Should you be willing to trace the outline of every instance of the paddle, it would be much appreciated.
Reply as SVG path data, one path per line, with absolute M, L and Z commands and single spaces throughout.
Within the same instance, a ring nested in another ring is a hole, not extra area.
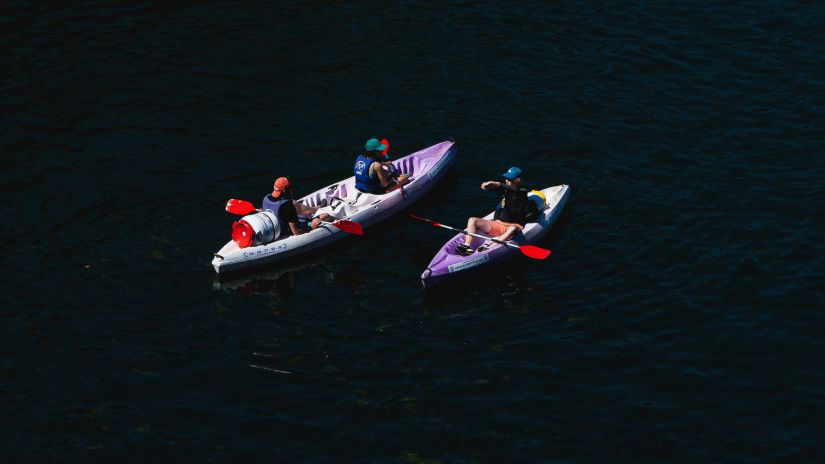
M 238 215 L 245 215 L 257 210 L 252 203 L 244 200 L 234 199 L 230 199 L 227 203 L 225 208 L 227 212 Z
M 230 199 L 227 203 L 225 208 L 227 212 L 238 215 L 246 215 L 257 210 L 252 203 L 244 200 L 234 199 Z M 320 223 L 334 226 L 342 231 L 358 235 L 363 235 L 363 230 L 361 224 L 357 222 L 345 220 L 337 220 L 333 222 L 320 221 Z
M 536 259 L 546 259 L 551 254 L 551 250 L 531 245 L 518 245 L 477 234 L 472 233 L 442 224 L 432 220 L 416 216 L 411 214 L 410 217 L 429 223 L 434 226 L 451 230 L 475 237 L 486 239 L 488 239 L 494 242 L 519 249 L 525 256 Z

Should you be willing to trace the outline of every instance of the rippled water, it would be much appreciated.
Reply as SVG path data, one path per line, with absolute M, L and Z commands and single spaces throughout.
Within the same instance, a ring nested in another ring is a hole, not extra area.
M 113 2 L 11 2 L 0 15 L 3 112 L 0 140 L 3 227 L 0 386 L 3 462 L 174 460 L 188 462 L 782 462 L 822 460 L 823 375 L 823 220 L 824 7 L 814 3 L 563 2 L 529 5 L 471 2 L 401 4 L 322 2 L 256 5 Z M 548 262 L 515 261 L 492 274 L 433 295 L 422 292 L 417 276 L 449 234 L 401 217 L 300 261 L 219 282 L 208 262 L 227 238 L 232 218 L 222 210 L 227 198 L 262 198 L 275 176 L 290 175 L 304 193 L 349 175 L 354 154 L 370 136 L 388 137 L 397 155 L 455 137 L 460 155 L 449 180 L 414 211 L 455 226 L 492 209 L 495 199 L 477 187 L 515 163 L 534 186 L 573 185 L 566 212 L 542 244 L 554 251 Z

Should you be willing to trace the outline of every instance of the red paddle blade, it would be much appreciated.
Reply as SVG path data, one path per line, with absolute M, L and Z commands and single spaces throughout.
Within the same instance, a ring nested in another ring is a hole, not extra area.
M 363 235 L 363 230 L 361 224 L 357 222 L 345 220 L 338 220 L 332 223 L 332 224 L 339 229 L 345 232 L 354 234 L 359 235 Z
M 521 245 L 519 248 L 524 255 L 535 259 L 545 259 L 550 256 L 551 250 L 535 246 L 529 245 Z
M 249 202 L 244 200 L 234 199 L 230 199 L 227 203 L 225 208 L 227 212 L 238 215 L 245 215 L 251 213 L 257 209 Z
M 386 156 L 387 153 L 389 149 L 389 141 L 385 138 L 379 142 L 387 147 L 382 151 L 382 156 Z

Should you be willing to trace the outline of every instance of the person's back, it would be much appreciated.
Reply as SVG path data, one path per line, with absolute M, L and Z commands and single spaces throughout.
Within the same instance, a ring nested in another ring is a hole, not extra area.
M 355 187 L 360 191 L 366 193 L 384 193 L 385 189 L 380 180 L 377 173 L 374 168 L 374 163 L 378 161 L 373 151 L 367 151 L 363 154 L 359 155 L 356 159 L 354 166 Z
M 275 181 L 272 192 L 264 197 L 262 201 L 262 209 L 272 211 L 276 216 L 279 223 L 280 235 L 275 240 L 293 235 L 298 235 L 305 232 L 299 226 L 298 210 L 296 207 L 296 203 L 292 198 L 292 187 L 288 178 L 280 177 Z M 301 214 L 311 214 L 318 208 L 308 208 L 300 204 L 297 205 L 302 208 Z
M 298 215 L 292 200 L 283 196 L 276 198 L 271 194 L 267 194 L 262 201 L 262 209 L 272 211 L 278 219 L 279 224 L 280 234 L 276 239 L 282 238 L 293 235 L 288 223 L 298 223 Z

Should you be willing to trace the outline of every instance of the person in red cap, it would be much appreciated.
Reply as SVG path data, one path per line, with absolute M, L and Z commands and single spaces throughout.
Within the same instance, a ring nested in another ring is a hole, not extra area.
M 262 202 L 262 210 L 270 210 L 277 216 L 280 228 L 280 236 L 275 239 L 293 235 L 299 235 L 309 231 L 299 228 L 299 215 L 312 215 L 319 208 L 315 207 L 309 207 L 298 201 L 292 199 L 293 192 L 292 186 L 288 178 L 284 177 L 279 177 L 274 184 L 272 193 L 265 196 Z
M 521 231 L 532 214 L 531 209 L 532 203 L 528 198 L 529 189 L 522 186 L 521 171 L 518 167 L 512 167 L 502 175 L 504 182 L 494 181 L 483 182 L 480 187 L 484 190 L 498 191 L 503 195 L 494 215 L 494 220 L 488 220 L 476 217 L 469 217 L 466 230 L 469 234 L 478 231 L 498 240 L 505 241 L 511 239 L 516 233 Z M 456 250 L 459 254 L 467 256 L 475 251 L 470 247 L 473 237 L 465 234 L 465 243 L 459 245 Z

